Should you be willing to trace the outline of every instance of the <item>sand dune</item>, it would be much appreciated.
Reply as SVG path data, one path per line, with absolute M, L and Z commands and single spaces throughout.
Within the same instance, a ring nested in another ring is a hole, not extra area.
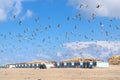
M 73 68 L 60 68 L 44 69 L 0 69 L 0 80 L 120 80 L 120 66 L 111 66 L 108 68 L 101 68 L 89 69 Z

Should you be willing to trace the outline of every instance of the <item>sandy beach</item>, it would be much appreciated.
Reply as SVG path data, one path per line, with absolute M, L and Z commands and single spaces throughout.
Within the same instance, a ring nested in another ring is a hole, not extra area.
M 12 69 L 0 69 L 0 80 L 120 80 L 120 66 L 111 66 L 108 68 L 98 68 L 90 69 L 74 68 L 59 68 L 43 69 L 24 69 L 26 68 L 22 69 L 23 68 L 19 69 L 21 68 L 17 69 L 16 68 Z

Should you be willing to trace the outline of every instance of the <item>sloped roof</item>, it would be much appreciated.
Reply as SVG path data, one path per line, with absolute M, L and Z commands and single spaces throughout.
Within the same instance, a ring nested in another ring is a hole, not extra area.
M 63 60 L 60 62 L 76 62 L 89 61 L 102 61 L 103 63 L 103 60 L 94 58 L 73 58 L 71 59 Z
M 28 64 L 41 64 L 50 63 L 48 61 L 38 60 L 37 61 L 27 62 L 25 63 Z

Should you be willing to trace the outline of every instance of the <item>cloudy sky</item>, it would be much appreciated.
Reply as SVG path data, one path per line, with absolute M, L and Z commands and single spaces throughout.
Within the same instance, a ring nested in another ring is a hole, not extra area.
M 105 60 L 106 62 L 108 58 L 114 55 L 120 55 L 120 4 L 119 6 L 120 0 L 87 0 L 0 0 L 0 64 L 10 63 L 23 62 L 31 61 L 36 60 L 50 60 L 48 61 L 54 60 L 59 61 L 63 59 L 67 59 L 76 57 L 80 57 L 85 58 L 90 57 L 99 58 Z

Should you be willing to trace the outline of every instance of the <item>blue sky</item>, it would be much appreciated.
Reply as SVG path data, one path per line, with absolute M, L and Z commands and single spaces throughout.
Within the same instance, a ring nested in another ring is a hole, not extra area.
M 0 33 L 0 64 L 10 63 L 23 62 L 38 60 L 50 60 L 48 61 L 54 60 L 59 61 L 63 59 L 67 59 L 77 57 L 91 57 L 98 58 L 106 60 L 110 57 L 114 55 L 120 55 L 120 18 L 120 14 L 119 16 L 120 11 L 119 0 L 112 1 L 106 0 L 107 1 L 101 0 L 97 0 L 99 1 L 93 0 L 94 1 L 84 0 L 8 0 L 6 1 L 0 0 Z M 99 5 L 100 7 L 98 8 L 95 7 Z M 93 13 L 94 15 L 94 19 L 92 19 L 93 17 Z M 22 22 L 19 24 L 20 20 Z M 82 5 L 81 9 L 80 5 Z

